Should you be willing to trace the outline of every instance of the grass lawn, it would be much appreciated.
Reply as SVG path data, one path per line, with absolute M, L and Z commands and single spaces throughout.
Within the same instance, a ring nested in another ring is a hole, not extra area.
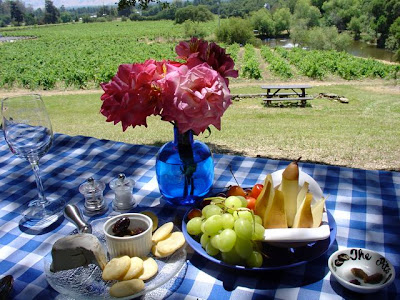
M 209 145 L 214 152 L 292 160 L 301 156 L 304 161 L 369 169 L 392 170 L 400 171 L 400 92 L 397 86 L 391 86 L 385 81 L 372 81 L 368 82 L 346 82 L 333 84 L 320 82 L 309 93 L 316 96 L 320 93 L 333 93 L 347 97 L 350 103 L 345 104 L 323 98 L 310 101 L 311 105 L 305 108 L 295 107 L 264 107 L 260 98 L 249 98 L 234 102 L 223 115 L 221 132 L 212 127 L 212 134 L 207 138 L 207 133 L 198 137 Z M 154 116 L 148 118 L 148 128 L 143 127 L 130 128 L 124 133 L 120 124 L 105 123 L 105 118 L 99 112 L 101 104 L 100 92 L 62 94 L 64 93 L 42 94 L 53 123 L 54 131 L 71 135 L 83 135 L 137 144 L 143 144 L 159 146 L 172 139 L 172 126 Z M 251 84 L 233 84 L 231 88 L 232 93 L 260 93 L 259 83 Z

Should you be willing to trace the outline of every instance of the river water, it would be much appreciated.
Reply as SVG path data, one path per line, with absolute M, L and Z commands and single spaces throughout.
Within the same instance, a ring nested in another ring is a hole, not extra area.
M 372 45 L 359 41 L 352 41 L 351 45 L 347 48 L 347 52 L 355 56 L 370 58 L 394 62 L 394 53 L 390 51 L 383 49 L 377 48 L 376 46 Z M 281 46 L 285 48 L 289 48 L 293 47 L 293 42 L 289 39 L 266 39 L 263 43 L 271 47 Z

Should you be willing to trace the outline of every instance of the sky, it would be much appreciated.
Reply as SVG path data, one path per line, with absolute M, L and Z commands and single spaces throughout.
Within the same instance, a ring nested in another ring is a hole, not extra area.
M 104 4 L 105 5 L 112 5 L 118 2 L 118 0 L 52 0 L 53 4 L 58 8 L 62 6 L 63 5 L 66 7 L 89 6 L 99 6 Z M 39 8 L 44 8 L 45 0 L 24 0 L 21 2 L 24 2 L 26 6 L 30 5 L 31 6 L 35 9 Z

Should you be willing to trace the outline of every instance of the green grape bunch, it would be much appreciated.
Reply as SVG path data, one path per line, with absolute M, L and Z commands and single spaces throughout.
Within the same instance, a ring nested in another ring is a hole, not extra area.
M 213 197 L 204 199 L 204 201 L 210 201 L 210 203 L 201 209 L 193 209 L 188 213 L 187 232 L 191 235 L 199 238 L 201 245 L 210 256 L 219 256 L 225 263 L 238 265 L 242 265 L 248 267 L 261 267 L 263 263 L 263 257 L 261 251 L 260 241 L 263 240 L 265 228 L 262 225 L 262 220 L 260 216 L 254 214 L 253 210 L 247 208 L 247 200 L 241 196 L 231 196 L 227 197 Z

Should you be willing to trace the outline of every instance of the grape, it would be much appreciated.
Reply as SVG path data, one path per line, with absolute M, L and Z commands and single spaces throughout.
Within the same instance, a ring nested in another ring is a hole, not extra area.
M 240 218 L 236 220 L 234 224 L 234 229 L 238 237 L 239 237 L 242 239 L 246 239 L 248 240 L 252 238 L 253 228 L 253 224 L 247 220 L 243 219 L 244 218 Z
M 225 229 L 217 236 L 219 236 L 219 240 L 218 247 L 221 252 L 227 252 L 231 251 L 234 246 L 236 242 L 236 234 L 234 230 L 230 229 Z
M 263 263 L 263 258 L 260 251 L 261 242 L 258 240 L 263 240 L 265 231 L 262 218 L 246 208 L 248 204 L 246 198 L 239 196 L 231 196 L 225 199 L 221 196 L 212 198 L 202 202 L 205 206 L 201 210 L 194 210 L 190 211 L 191 219 L 188 215 L 187 232 L 191 235 L 200 235 L 200 244 L 204 248 L 208 255 L 215 256 L 221 253 L 221 260 L 229 264 L 238 264 L 251 267 L 260 267 Z
M 210 240 L 210 236 L 207 234 L 203 234 L 200 239 L 200 242 L 203 248 L 205 249 L 207 244 L 208 244 Z
M 241 258 L 240 257 L 237 253 L 234 247 L 233 247 L 231 251 L 225 252 L 221 252 L 221 256 L 223 261 L 229 264 L 238 264 L 241 262 Z
M 201 233 L 202 218 L 200 217 L 195 217 L 191 219 L 190 219 L 187 224 L 187 232 L 191 235 L 197 235 Z
M 249 240 L 245 240 L 238 237 L 236 240 L 235 247 L 235 249 L 237 253 L 241 258 L 246 259 L 252 254 L 253 248 L 252 242 Z
M 257 223 L 255 223 L 254 226 L 254 231 L 252 235 L 252 240 L 263 240 L 264 238 L 264 232 L 265 230 L 263 226 Z
M 263 258 L 259 251 L 253 251 L 252 252 L 248 258 L 246 260 L 246 265 L 249 267 L 261 267 L 263 262 Z
M 202 211 L 203 216 L 208 219 L 210 217 L 213 215 L 222 215 L 222 210 L 219 206 L 211 204 L 204 207 Z
M 242 202 L 240 198 L 236 196 L 229 196 L 225 201 L 225 205 L 228 209 L 229 212 L 236 210 L 238 208 L 242 207 Z
M 233 228 L 235 219 L 234 219 L 233 215 L 229 214 L 230 213 L 226 213 L 222 215 L 223 228 L 226 229 L 231 229 Z
M 204 224 L 205 226 L 205 221 L 204 219 L 201 225 L 201 230 L 204 234 L 205 233 Z
M 211 244 L 214 248 L 219 249 L 220 241 L 220 236 L 221 235 L 217 234 L 213 236 L 211 236 L 210 241 Z
M 247 207 L 248 202 L 247 199 L 243 196 L 235 196 L 241 200 L 241 207 Z
M 220 251 L 216 248 L 212 246 L 211 242 L 209 242 L 206 246 L 205 251 L 206 249 L 207 254 L 208 254 L 212 256 L 216 256 L 219 252 Z
M 253 214 L 249 211 L 238 211 L 238 217 L 249 221 L 251 223 L 253 223 Z
M 263 222 L 261 217 L 257 215 L 254 215 L 255 221 L 257 223 L 261 225 L 262 225 Z
M 204 232 L 212 236 L 213 235 L 217 234 L 222 228 L 223 222 L 222 224 L 222 219 L 221 215 L 213 215 L 207 219 L 206 220 L 204 223 Z

